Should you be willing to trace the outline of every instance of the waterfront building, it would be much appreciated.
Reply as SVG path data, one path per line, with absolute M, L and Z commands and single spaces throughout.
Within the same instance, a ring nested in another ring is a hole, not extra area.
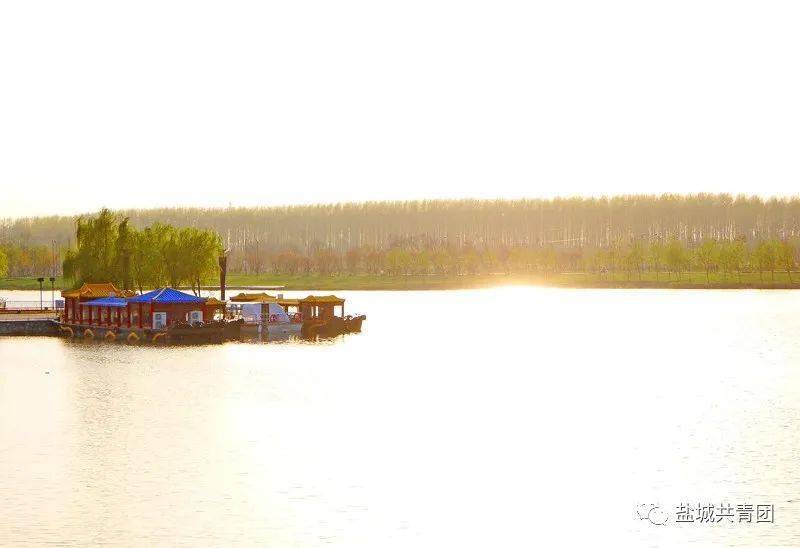
M 135 296 L 135 292 L 128 290 L 121 290 L 112 283 L 84 283 L 80 288 L 76 289 L 62 291 L 61 294 L 65 301 L 64 316 L 65 320 L 71 323 L 83 323 L 84 319 L 82 315 L 83 310 L 81 304 L 90 301 L 103 298 L 122 298 Z
M 212 321 L 216 313 L 225 304 L 217 299 L 198 297 L 168 287 L 158 289 L 139 295 L 129 291 L 121 291 L 112 284 L 85 284 L 81 289 L 61 292 L 65 302 L 65 323 L 86 326 L 110 327 L 161 330 L 180 322 L 195 323 Z

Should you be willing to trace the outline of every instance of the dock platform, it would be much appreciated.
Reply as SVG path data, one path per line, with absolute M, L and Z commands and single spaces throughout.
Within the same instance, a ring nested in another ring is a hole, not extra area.
M 56 318 L 51 315 L 47 316 L 40 314 L 0 314 L 0 336 L 7 335 L 18 335 L 22 336 L 33 335 L 58 335 L 58 324 Z

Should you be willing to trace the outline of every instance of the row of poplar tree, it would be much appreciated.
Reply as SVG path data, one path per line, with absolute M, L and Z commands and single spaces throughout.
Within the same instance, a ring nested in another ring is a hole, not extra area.
M 269 272 L 289 276 L 317 274 L 429 275 L 501 274 L 524 273 L 594 272 L 600 276 L 616 272 L 626 272 L 632 277 L 648 272 L 679 277 L 687 271 L 704 271 L 709 278 L 712 273 L 736 275 L 749 271 L 774 274 L 778 270 L 790 273 L 796 266 L 797 245 L 791 240 L 762 240 L 748 245 L 743 239 L 727 240 L 705 239 L 694 246 L 676 239 L 663 242 L 659 240 L 633 239 L 601 247 L 516 246 L 512 247 L 460 246 L 394 246 L 386 251 L 371 247 L 356 247 L 340 254 L 328 248 L 319 248 L 307 254 L 292 249 L 269 254 L 266 262 L 257 263 L 253 273 Z
M 633 277 L 646 272 L 678 276 L 687 271 L 704 271 L 709 278 L 712 274 L 733 275 L 748 271 L 774 275 L 775 271 L 786 271 L 790 278 L 797 262 L 797 235 L 790 231 L 782 236 L 753 236 L 681 238 L 648 234 L 619 236 L 607 244 L 583 245 L 561 242 L 520 243 L 459 241 L 429 238 L 395 238 L 385 246 L 366 244 L 338 248 L 319 242 L 303 245 L 266 246 L 257 241 L 230 250 L 228 264 L 230 272 L 252 274 L 270 273 L 282 276 L 352 274 L 379 275 L 448 275 L 513 273 L 595 272 L 598 276 L 623 271 Z M 113 280 L 126 287 L 195 286 L 216 277 L 218 256 L 222 248 L 221 238 L 215 230 L 192 227 L 177 227 L 156 222 L 137 229 L 126 216 L 103 210 L 97 216 L 81 217 L 73 222 L 73 236 L 68 246 L 55 247 L 0 244 L 0 276 L 58 275 L 63 259 L 63 274 L 77 282 Z

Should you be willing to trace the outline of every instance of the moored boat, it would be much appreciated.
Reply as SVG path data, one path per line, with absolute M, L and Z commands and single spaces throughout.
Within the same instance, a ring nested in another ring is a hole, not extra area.
M 271 340 L 299 334 L 305 338 L 332 337 L 343 334 L 360 332 L 366 315 L 344 315 L 345 300 L 334 295 L 320 296 L 311 296 L 301 299 L 288 299 L 280 295 L 275 296 L 264 293 L 252 294 L 241 293 L 231 298 L 230 311 L 232 315 L 241 317 L 245 321 L 242 330 L 244 335 L 255 338 Z
M 326 296 L 311 296 L 299 300 L 299 309 L 304 319 L 302 332 L 304 337 L 311 338 L 318 336 L 323 337 L 333 337 L 343 334 L 360 332 L 365 315 L 344 315 L 344 309 L 345 299 L 331 295 Z M 336 315 L 337 306 L 340 310 L 340 315 Z
M 61 332 L 65 335 L 134 342 L 216 343 L 238 338 L 242 322 L 226 322 L 220 315 L 226 303 L 213 298 L 205 298 L 189 294 L 170 288 L 162 288 L 139 295 L 129 291 L 121 291 L 111 283 L 101 284 L 85 284 L 79 289 L 61 292 L 65 299 L 65 308 L 59 324 Z
M 220 343 L 245 336 L 256 337 L 261 340 L 275 340 L 301 335 L 308 338 L 327 337 L 360 332 L 366 315 L 344 315 L 344 299 L 334 296 L 310 296 L 303 299 L 284 299 L 282 295 L 274 296 L 263 294 L 240 294 L 232 298 L 231 307 L 226 310 L 226 302 L 211 297 L 205 298 L 168 288 L 162 288 L 138 295 L 131 291 L 120 290 L 110 283 L 102 284 L 85 284 L 79 289 L 64 291 L 65 307 L 59 322 L 59 330 L 63 335 L 90 339 L 123 340 L 130 343 L 146 341 L 156 343 Z

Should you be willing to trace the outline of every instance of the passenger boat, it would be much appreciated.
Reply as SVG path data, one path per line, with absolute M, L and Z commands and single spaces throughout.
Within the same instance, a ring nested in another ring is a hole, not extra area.
M 81 288 L 62 292 L 65 302 L 65 309 L 59 323 L 60 332 L 68 336 L 114 340 L 122 339 L 129 342 L 219 343 L 239 337 L 242 322 L 226 322 L 222 316 L 225 303 L 212 298 L 203 298 L 166 287 L 138 295 L 131 291 L 120 290 L 110 283 L 98 284 L 84 284 Z
M 366 315 L 344 315 L 344 299 L 332 295 L 324 296 L 310 296 L 303 299 L 287 299 L 280 295 L 275 296 L 264 293 L 252 294 L 241 293 L 231 298 L 231 311 L 233 315 L 242 317 L 244 321 L 243 331 L 245 335 L 270 340 L 299 334 L 306 338 L 325 337 L 332 337 L 343 334 L 360 332 Z M 337 315 L 337 306 L 341 315 Z
M 344 300 L 333 295 L 323 296 L 310 296 L 303 299 L 284 299 L 282 295 L 275 296 L 264 294 L 239 294 L 231 299 L 231 305 L 226 314 L 226 303 L 212 297 L 204 298 L 166 287 L 138 295 L 132 291 L 119 289 L 111 283 L 85 284 L 79 289 L 63 291 L 65 306 L 58 325 L 61 332 L 67 336 L 94 339 L 179 343 L 220 343 L 246 336 L 272 340 L 301 335 L 309 338 L 334 336 L 361 331 L 364 315 L 344 315 Z M 340 315 L 335 314 L 338 306 Z
M 343 334 L 360 332 L 365 315 L 344 315 L 344 299 L 331 295 L 327 296 L 310 296 L 298 301 L 301 315 L 304 319 L 302 332 L 304 336 L 312 338 L 316 336 L 325 337 L 333 337 Z M 336 307 L 340 308 L 340 315 L 336 316 Z

